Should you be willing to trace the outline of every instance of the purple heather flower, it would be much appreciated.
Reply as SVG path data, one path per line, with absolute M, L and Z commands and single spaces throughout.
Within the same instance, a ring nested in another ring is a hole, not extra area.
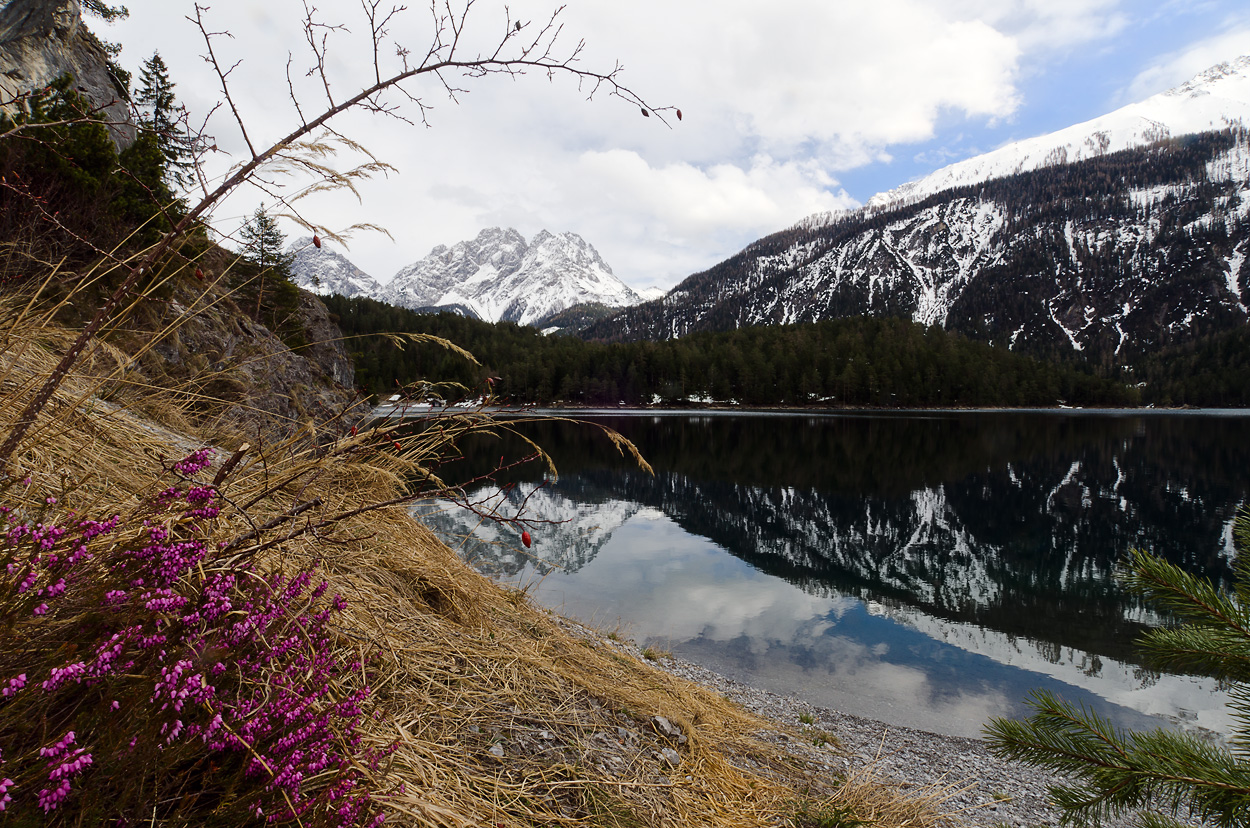
M 76 662 L 62 667 L 53 668 L 49 679 L 42 683 L 42 689 L 48 692 L 52 692 L 71 680 L 78 680 L 87 671 L 84 662 Z M 72 730 L 70 734 L 72 740 Z
M 55 759 L 65 752 L 69 746 L 73 744 L 75 739 L 75 731 L 68 731 L 58 742 L 40 749 L 39 755 L 46 758 Z
M 205 447 L 195 451 L 174 465 L 174 470 L 185 477 L 189 477 L 209 466 L 216 452 L 211 448 Z
M 24 672 L 15 678 L 9 680 L 8 686 L 0 690 L 0 695 L 7 698 L 15 694 L 26 686 L 27 679 L 27 675 Z
M 67 779 L 63 779 L 55 790 L 43 789 L 38 793 L 38 804 L 46 813 L 56 809 L 67 797 L 71 788 L 71 782 Z

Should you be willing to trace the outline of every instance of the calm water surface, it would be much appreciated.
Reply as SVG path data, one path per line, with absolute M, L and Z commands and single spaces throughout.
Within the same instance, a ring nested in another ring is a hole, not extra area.
M 526 425 L 525 432 L 553 455 L 561 476 L 514 475 L 512 489 L 477 488 L 472 495 L 504 513 L 551 521 L 533 529 L 534 547 L 523 551 L 517 532 L 483 523 L 469 511 L 423 506 L 427 521 L 482 572 L 527 588 L 544 605 L 764 688 L 887 722 L 952 734 L 977 735 L 988 716 L 1028 714 L 1021 702 L 1032 688 L 1049 688 L 1134 727 L 1166 724 L 1228 732 L 1225 697 L 1210 679 L 1154 673 L 1141 661 L 1132 643 L 1142 630 L 1162 620 L 1117 584 L 1113 570 L 1131 548 L 1144 548 L 1226 586 L 1232 577 L 1232 520 L 1247 498 L 1250 416 L 1243 412 L 1144 413 L 1000 412 L 798 415 L 648 413 L 588 416 L 630 437 L 654 467 L 654 477 L 628 464 L 592 429 L 551 422 Z M 518 440 L 469 445 L 462 474 L 526 451 Z

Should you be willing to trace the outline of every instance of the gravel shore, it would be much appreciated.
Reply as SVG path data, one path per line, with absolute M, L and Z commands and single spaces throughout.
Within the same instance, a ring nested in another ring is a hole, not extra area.
M 1018 763 L 1003 761 L 991 755 L 984 742 L 888 725 L 881 722 L 817 707 L 797 699 L 754 688 L 688 662 L 667 658 L 656 663 L 660 668 L 716 690 L 752 712 L 786 728 L 759 735 L 798 757 L 820 763 L 832 772 L 846 772 L 871 765 L 876 774 L 905 790 L 935 788 L 945 791 L 942 810 L 954 813 L 960 821 L 970 825 L 1017 826 L 1059 825 L 1059 812 L 1047 803 L 1047 786 L 1057 780 L 1054 776 Z M 818 736 L 823 733 L 834 735 L 841 744 L 822 747 L 790 735 L 796 729 Z
M 756 735 L 808 764 L 842 775 L 870 767 L 875 776 L 906 791 L 942 790 L 941 810 L 968 826 L 1058 826 L 1060 812 L 1048 804 L 1048 786 L 1060 780 L 1052 774 L 992 756 L 982 740 L 937 734 L 893 725 L 816 706 L 801 700 L 752 687 L 689 662 L 667 656 L 651 661 L 658 668 L 717 691 L 749 711 L 779 726 Z M 576 621 L 559 618 L 569 631 L 642 659 L 642 650 L 631 642 L 609 639 Z M 1108 828 L 1119 828 L 1133 824 L 1129 818 L 1103 823 Z M 829 735 L 835 738 L 821 745 Z

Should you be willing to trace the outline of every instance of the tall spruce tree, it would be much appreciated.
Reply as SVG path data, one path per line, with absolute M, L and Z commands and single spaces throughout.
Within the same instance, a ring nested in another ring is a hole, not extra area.
M 190 142 L 183 126 L 183 110 L 173 93 L 175 85 L 170 81 L 167 66 L 157 51 L 143 63 L 140 75 L 141 86 L 135 94 L 135 103 L 141 110 L 141 127 L 155 135 L 157 144 L 165 160 L 166 177 L 172 184 L 186 184 L 190 165 Z
M 255 211 L 252 217 L 241 229 L 240 234 L 243 245 L 243 258 L 263 272 L 280 279 L 290 280 L 292 276 L 291 269 L 296 255 L 285 252 L 285 236 L 278 227 L 277 221 L 269 215 L 262 204 Z
M 239 232 L 243 244 L 242 259 L 257 269 L 256 289 L 257 293 L 256 315 L 259 319 L 266 297 L 266 288 L 273 284 L 280 289 L 286 287 L 293 289 L 291 268 L 296 255 L 285 252 L 285 236 L 278 227 L 276 220 L 269 215 L 262 204 Z
M 1157 666 L 1178 672 L 1212 675 L 1228 685 L 1235 726 L 1229 745 L 1214 744 L 1193 733 L 1163 730 L 1143 732 L 1123 731 L 1092 711 L 1068 703 L 1047 692 L 1036 692 L 1030 702 L 1036 713 L 1026 721 L 995 719 L 985 729 L 990 747 L 998 756 L 1066 774 L 1071 781 L 1051 788 L 1052 799 L 1063 811 L 1064 825 L 1096 825 L 1106 818 L 1137 810 L 1140 824 L 1155 828 L 1178 825 L 1181 818 L 1195 818 L 1223 828 L 1250 825 L 1250 511 L 1242 510 L 1235 523 L 1236 580 L 1232 595 L 1154 556 L 1135 550 L 1126 566 L 1123 578 L 1128 587 L 1171 615 L 1178 623 L 1149 632 L 1142 641 L 1146 653 Z

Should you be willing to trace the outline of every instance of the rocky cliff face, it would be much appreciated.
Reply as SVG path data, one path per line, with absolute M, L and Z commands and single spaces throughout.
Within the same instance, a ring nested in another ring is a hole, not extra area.
M 287 250 L 295 256 L 291 270 L 299 286 L 317 295 L 330 295 L 335 294 L 347 297 L 364 296 L 371 297 L 379 295 L 383 289 L 375 280 L 340 253 L 330 249 L 330 242 L 324 242 L 321 248 L 314 245 L 311 236 L 303 236 L 291 242 Z
M 107 123 L 119 150 L 129 146 L 136 138 L 124 92 L 114 80 L 107 67 L 108 56 L 100 42 L 83 24 L 79 0 L 0 0 L 0 107 L 11 112 L 25 93 L 42 88 L 66 73 L 74 77 L 78 90 L 94 105 Z
M 245 312 L 226 293 L 228 286 L 213 282 L 215 272 L 228 264 L 228 255 L 202 259 L 209 281 L 206 294 L 205 283 L 190 279 L 176 279 L 160 302 L 149 303 L 133 322 L 138 340 L 117 342 L 125 350 L 134 352 L 150 331 L 172 331 L 132 365 L 147 385 L 193 394 L 192 407 L 202 412 L 203 424 L 217 423 L 223 431 L 251 437 L 259 433 L 267 439 L 279 438 L 310 423 L 331 425 L 316 429 L 319 435 L 342 432 L 371 411 L 354 389 L 354 368 L 341 341 L 342 335 L 318 297 L 302 292 L 295 311 L 307 345 L 291 349 L 279 336 Z
M 514 228 L 486 228 L 473 239 L 435 247 L 428 256 L 400 270 L 387 285 L 380 284 L 327 244 L 317 249 L 309 236 L 295 240 L 287 250 L 296 256 L 292 268 L 296 285 L 320 295 L 364 296 L 419 312 L 448 311 L 491 322 L 505 321 L 557 329 L 578 328 L 616 308 L 634 305 L 644 300 L 614 275 L 595 248 L 575 233 L 554 234 L 541 230 L 529 242 Z

